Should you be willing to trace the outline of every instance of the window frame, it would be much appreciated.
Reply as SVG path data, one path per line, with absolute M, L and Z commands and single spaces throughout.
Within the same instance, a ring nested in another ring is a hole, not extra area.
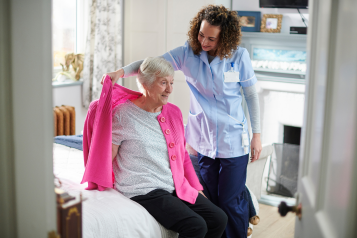
M 89 23 L 89 5 L 87 1 L 85 0 L 76 0 L 76 14 L 75 43 L 75 52 L 76 54 L 80 53 L 84 54 L 85 52 L 85 47 L 87 34 L 87 31 Z M 62 67 L 60 66 L 55 67 L 51 66 L 53 67 L 52 73 L 53 71 L 53 78 L 60 72 L 62 71 Z M 52 59 L 53 61 L 53 56 Z

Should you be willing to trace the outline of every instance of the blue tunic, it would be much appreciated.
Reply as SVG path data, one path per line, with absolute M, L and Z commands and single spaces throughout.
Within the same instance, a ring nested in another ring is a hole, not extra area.
M 242 145 L 243 124 L 247 132 L 247 123 L 242 106 L 242 96 L 240 90 L 241 87 L 248 87 L 254 85 L 257 81 L 254 71 L 252 67 L 248 51 L 245 48 L 239 47 L 235 50 L 231 58 L 221 60 L 217 57 L 209 64 L 206 51 L 202 51 L 199 56 L 194 54 L 190 45 L 186 42 L 184 46 L 178 47 L 164 54 L 163 57 L 170 62 L 176 70 L 181 70 L 184 74 L 190 90 L 190 111 L 185 134 L 186 140 L 191 146 L 201 154 L 213 158 L 227 158 L 238 157 L 246 154 Z M 239 72 L 239 78 L 240 82 L 224 82 L 224 72 L 231 70 L 231 63 L 234 62 L 234 71 Z

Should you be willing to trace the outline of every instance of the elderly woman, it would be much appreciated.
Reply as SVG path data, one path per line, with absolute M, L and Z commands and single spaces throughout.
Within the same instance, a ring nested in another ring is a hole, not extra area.
M 227 222 L 227 217 L 223 211 L 205 198 L 201 190 L 203 189 L 196 175 L 188 154 L 185 148 L 185 143 L 183 121 L 180 109 L 175 105 L 168 103 L 168 99 L 173 89 L 173 81 L 174 70 L 171 64 L 162 58 L 146 58 L 140 67 L 137 80 L 142 96 L 133 100 L 128 100 L 117 106 L 113 111 L 112 130 L 112 148 L 113 170 L 115 177 L 115 188 L 124 195 L 140 204 L 160 223 L 166 228 L 178 232 L 181 237 L 221 237 Z

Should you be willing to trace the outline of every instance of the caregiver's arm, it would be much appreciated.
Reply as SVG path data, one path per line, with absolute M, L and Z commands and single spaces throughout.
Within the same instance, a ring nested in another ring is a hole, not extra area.
M 123 78 L 129 77 L 132 76 L 136 76 L 138 73 L 138 69 L 139 71 L 140 66 L 143 62 L 145 60 L 141 60 L 133 62 L 132 63 L 128 65 L 123 67 L 124 73 Z
M 243 91 L 248 108 L 252 128 L 253 136 L 251 143 L 251 150 L 252 162 L 256 161 L 259 157 L 262 149 L 260 137 L 261 130 L 260 129 L 260 111 L 258 95 L 256 91 L 255 85 L 254 85 L 247 87 L 243 87 Z
M 140 66 L 144 60 L 141 60 L 133 62 L 132 63 L 116 71 L 108 73 L 102 77 L 101 82 L 102 85 L 104 82 L 105 76 L 107 75 L 111 78 L 113 85 L 120 79 L 118 78 L 124 78 L 132 76 L 136 76 L 140 67 Z
M 113 161 L 117 154 L 118 153 L 119 145 L 112 144 L 112 161 Z
M 187 42 L 186 42 L 184 46 L 180 46 L 168 52 L 161 56 L 162 57 L 172 64 L 174 68 L 174 70 L 181 70 L 182 64 L 184 64 L 184 60 L 186 56 L 189 46 Z M 127 77 L 132 76 L 136 76 L 141 64 L 144 60 L 140 60 L 132 63 L 116 71 L 108 73 L 107 74 L 111 78 L 113 85 L 117 82 L 119 78 Z M 105 75 L 104 74 L 101 81 L 102 85 L 104 83 Z

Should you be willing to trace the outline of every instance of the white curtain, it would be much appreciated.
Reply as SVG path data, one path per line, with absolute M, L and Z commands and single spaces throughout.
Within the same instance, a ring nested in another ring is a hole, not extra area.
M 121 17 L 121 0 L 90 0 L 88 4 L 90 5 L 90 23 L 88 27 L 83 74 L 83 103 L 85 107 L 88 107 L 91 101 L 99 98 L 101 92 L 102 86 L 100 83 L 103 74 L 119 69 L 122 65 L 122 40 Z

